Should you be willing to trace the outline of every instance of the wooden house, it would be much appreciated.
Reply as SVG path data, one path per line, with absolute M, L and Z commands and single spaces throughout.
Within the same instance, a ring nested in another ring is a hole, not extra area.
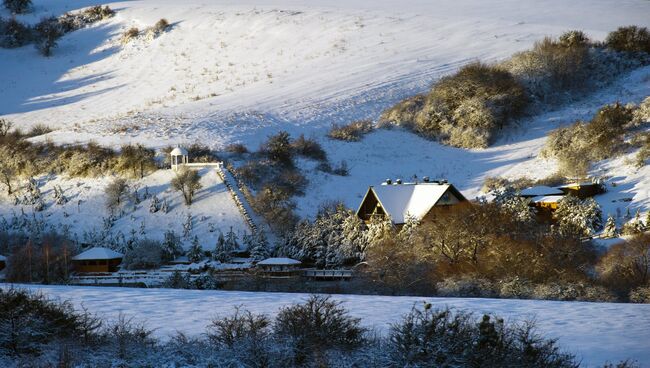
M 295 276 L 299 275 L 300 271 L 301 262 L 290 258 L 269 258 L 264 260 L 257 263 L 256 265 L 261 271 L 265 276 L 276 277 L 286 277 Z
M 563 195 L 550 195 L 544 196 L 534 197 L 530 199 L 530 205 L 535 208 L 538 220 L 553 222 L 553 213 L 557 210 L 558 206 L 560 200 L 566 196 Z
M 72 258 L 75 271 L 81 273 L 92 273 L 97 272 L 99 273 L 116 272 L 122 261 L 123 255 L 110 249 L 102 247 L 94 247 Z
M 1 255 L 0 256 L 0 271 L 1 271 L 6 267 L 6 263 L 7 259 L 5 256 Z
M 583 199 L 589 198 L 605 192 L 603 185 L 599 183 L 589 182 L 576 182 L 557 187 L 566 195 L 572 195 L 577 197 Z
M 370 186 L 365 195 L 356 213 L 366 223 L 377 217 L 384 218 L 388 216 L 395 225 L 400 226 L 404 224 L 410 215 L 419 221 L 425 221 L 433 216 L 437 211 L 448 211 L 455 205 L 467 202 L 466 198 L 453 185 L 443 181 L 415 183 L 402 183 L 399 179 L 394 183 L 389 180 L 379 186 Z

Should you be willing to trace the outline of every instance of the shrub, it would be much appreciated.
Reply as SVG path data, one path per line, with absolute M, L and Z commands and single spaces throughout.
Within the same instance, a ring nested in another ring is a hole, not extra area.
M 49 133 L 53 131 L 50 127 L 44 124 L 37 124 L 32 127 L 31 127 L 29 131 L 26 135 L 28 137 L 34 137 L 44 135 Z
M 157 168 L 154 160 L 155 156 L 155 151 L 145 147 L 141 144 L 131 145 L 132 144 L 122 145 L 120 154 L 114 168 L 118 173 L 129 176 L 133 178 L 142 178 L 147 174 Z
M 202 188 L 200 181 L 200 176 L 196 170 L 194 170 L 183 168 L 176 175 L 172 180 L 171 183 L 172 188 L 182 192 L 184 199 L 186 205 L 191 206 L 195 192 Z
M 492 298 L 498 296 L 498 293 L 495 289 L 495 287 L 491 281 L 475 277 L 475 276 L 468 275 L 466 276 L 445 278 L 443 281 L 436 283 L 437 295 L 441 296 L 462 297 L 479 297 Z
M 30 9 L 32 5 L 32 1 L 30 0 L 3 0 L 3 3 L 6 8 L 11 12 L 17 14 L 21 14 L 25 13 Z
M 295 152 L 299 155 L 316 160 L 325 161 L 328 159 L 326 153 L 318 142 L 313 138 L 306 139 L 302 133 L 298 138 L 294 140 L 291 144 Z
M 236 144 L 231 144 L 227 146 L 226 145 L 225 151 L 231 153 L 241 155 L 245 154 L 249 152 L 245 145 L 244 145 L 240 143 L 234 143 Z
M 499 281 L 498 285 L 499 289 L 499 293 L 501 297 L 509 298 L 513 298 L 524 299 L 529 298 L 533 293 L 533 286 L 528 280 L 518 277 L 514 277 L 509 279 Z
M 630 26 L 625 27 L 620 27 L 615 31 L 609 33 L 605 41 L 605 45 L 610 48 L 617 51 L 634 52 L 641 52 L 650 53 L 650 33 L 646 27 Z
M 202 144 L 196 143 L 192 143 L 187 149 L 189 156 L 193 162 L 201 162 L 205 163 L 209 162 L 213 162 L 219 159 L 214 153 L 208 146 Z
M 46 299 L 44 295 L 13 288 L 0 288 L 0 325 L 2 329 L 0 336 L 0 354 L 5 355 L 33 355 L 37 354 L 50 343 L 70 341 L 82 336 L 84 332 L 95 333 L 97 326 L 85 326 L 81 323 L 84 319 L 82 315 L 77 313 L 69 302 L 57 302 Z M 90 331 L 84 331 L 84 327 L 90 327 Z
M 103 7 L 99 5 L 88 8 L 81 13 L 84 18 L 86 24 L 92 23 L 112 17 L 115 13 L 110 7 L 106 6 Z
M 23 46 L 32 41 L 33 37 L 32 30 L 27 26 L 14 19 L 12 19 L 5 21 L 0 18 L 0 31 L 3 31 L 0 35 L 0 47 L 9 48 L 15 48 Z
M 384 124 L 388 122 L 409 127 L 418 133 L 428 138 L 435 138 L 447 144 L 468 148 L 485 147 L 490 143 L 495 132 L 505 126 L 508 122 L 522 114 L 528 102 L 525 89 L 509 72 L 499 67 L 478 63 L 474 63 L 465 66 L 453 75 L 443 78 L 435 84 L 426 98 L 417 97 L 406 101 L 384 112 L 381 119 Z
M 296 206 L 290 198 L 289 194 L 276 187 L 271 186 L 267 186 L 261 189 L 250 203 L 253 209 L 264 218 L 266 223 L 270 226 L 272 230 L 279 234 L 284 234 L 291 230 L 299 218 L 293 212 Z
M 390 328 L 388 348 L 391 360 L 397 366 L 453 366 L 462 361 L 462 366 L 495 367 L 515 366 L 520 367 L 569 367 L 574 368 L 580 366 L 573 355 L 560 352 L 555 341 L 541 338 L 535 331 L 532 323 L 514 324 L 508 325 L 500 318 L 484 315 L 478 323 L 472 314 L 453 312 L 448 309 L 440 310 L 433 309 L 430 304 L 425 304 L 423 309 L 415 308 Z
M 41 20 L 35 27 L 36 37 L 36 47 L 43 56 L 51 56 L 53 48 L 57 46 L 57 41 L 64 33 L 56 18 L 52 17 Z
M 275 135 L 269 136 L 266 142 L 262 146 L 259 150 L 263 153 L 274 163 L 286 166 L 293 166 L 293 152 L 289 133 L 285 131 L 281 131 Z
M 363 120 L 358 120 L 360 121 L 355 121 L 346 125 L 341 126 L 334 124 L 328 133 L 328 137 L 335 139 L 344 141 L 353 142 L 360 141 L 363 136 L 368 133 L 372 131 L 373 126 L 371 121 Z
M 629 300 L 634 303 L 650 303 L 650 286 L 643 286 L 633 289 L 629 294 Z
M 615 290 L 627 294 L 631 290 L 638 287 L 647 286 L 650 281 L 650 234 L 646 233 L 637 235 L 618 244 L 611 246 L 600 260 L 597 267 L 601 277 L 604 282 Z
M 307 364 L 312 361 L 317 365 L 323 365 L 325 351 L 331 349 L 339 349 L 344 350 L 356 348 L 363 343 L 365 331 L 360 325 L 360 319 L 350 317 L 347 311 L 337 302 L 332 300 L 328 297 L 312 295 L 305 303 L 281 308 L 276 318 L 273 329 L 277 337 L 293 347 L 294 360 L 297 365 Z
M 159 34 L 164 32 L 167 30 L 170 25 L 169 23 L 165 18 L 161 18 L 161 19 L 157 21 L 155 25 L 153 27 L 153 31 L 155 34 Z
M 129 270 L 150 269 L 160 268 L 163 260 L 163 249 L 160 243 L 149 239 L 144 239 L 137 242 L 133 248 L 127 250 L 122 261 L 122 267 Z
M 140 33 L 139 29 L 136 27 L 132 27 L 123 33 L 122 38 L 122 43 L 125 44 L 138 37 Z
M 504 63 L 504 67 L 525 85 L 530 96 L 541 102 L 554 102 L 560 98 L 564 97 L 564 92 L 585 90 L 588 85 L 590 66 L 590 59 L 588 39 L 581 31 L 571 31 L 561 35 L 558 41 L 547 37 L 541 41 L 535 43 L 532 50 L 517 53 Z

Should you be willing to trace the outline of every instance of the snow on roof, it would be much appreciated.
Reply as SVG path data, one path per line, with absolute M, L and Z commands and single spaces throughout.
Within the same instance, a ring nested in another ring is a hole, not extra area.
M 123 258 L 123 254 L 117 252 L 107 248 L 101 247 L 94 247 L 72 258 L 74 260 L 103 260 Z
M 532 198 L 533 203 L 556 203 L 560 201 L 561 199 L 565 198 L 565 196 L 559 195 L 550 195 L 546 196 L 541 196 Z
M 579 187 L 587 186 L 598 185 L 598 183 L 588 182 L 573 182 L 564 185 L 558 186 L 558 188 L 562 188 Z
M 540 196 L 559 195 L 565 193 L 559 189 L 547 186 L 536 186 L 525 189 L 521 191 L 520 195 L 525 196 Z
M 269 258 L 264 260 L 257 263 L 259 265 L 298 265 L 302 263 L 300 261 L 289 258 Z
M 188 151 L 185 149 L 181 147 L 175 147 L 170 153 L 171 156 L 186 156 L 188 155 Z
M 6 261 L 7 259 L 5 256 L 1 255 L 0 256 L 0 261 Z
M 408 215 L 414 216 L 418 219 L 422 219 L 450 187 L 450 184 L 424 183 L 420 184 L 408 184 L 386 185 L 371 187 L 377 197 L 383 208 L 395 224 L 405 223 Z

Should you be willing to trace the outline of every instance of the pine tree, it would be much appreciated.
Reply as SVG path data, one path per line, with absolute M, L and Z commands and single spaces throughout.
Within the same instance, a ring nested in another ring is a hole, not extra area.
M 640 209 L 637 209 L 636 211 L 634 220 L 632 225 L 635 233 L 639 233 L 643 232 L 644 228 L 643 223 L 641 219 L 641 216 Z
M 160 204 L 158 199 L 157 196 L 154 195 L 150 203 L 149 211 L 150 213 L 154 213 L 158 211 L 160 208 Z
M 260 230 L 254 236 L 250 236 L 252 246 L 250 250 L 250 257 L 256 261 L 260 261 L 268 258 L 270 255 L 269 245 L 268 240 L 264 231 Z
M 606 222 L 603 233 L 604 236 L 609 237 L 615 237 L 617 234 L 617 229 L 616 222 L 613 216 L 609 215 Z
M 161 208 L 161 211 L 166 214 L 167 213 L 169 212 L 169 208 L 168 203 L 166 198 L 164 198 L 163 201 Z
M 174 259 L 183 254 L 182 248 L 180 244 L 180 239 L 173 230 L 169 230 L 165 232 L 164 239 L 162 246 L 163 250 L 163 257 L 165 261 L 170 261 Z
M 217 241 L 213 254 L 213 258 L 219 262 L 226 263 L 230 261 L 232 257 L 231 250 L 227 246 L 226 240 L 222 232 L 220 232 Z
M 197 263 L 200 262 L 203 257 L 203 252 L 199 242 L 198 236 L 195 235 L 192 241 L 191 247 L 190 248 L 187 254 L 188 260 L 193 263 Z
M 238 250 L 240 246 L 238 242 L 238 238 L 236 234 L 233 230 L 232 225 L 226 235 L 225 241 L 226 243 L 226 248 L 231 250 L 232 251 Z

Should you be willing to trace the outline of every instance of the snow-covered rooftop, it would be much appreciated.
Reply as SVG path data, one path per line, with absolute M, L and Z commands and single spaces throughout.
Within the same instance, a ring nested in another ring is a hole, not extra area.
M 404 223 L 409 215 L 419 219 L 423 218 L 440 199 L 451 186 L 450 184 L 425 183 L 419 184 L 407 184 L 385 185 L 377 186 L 372 188 L 385 211 L 391 218 L 394 223 L 399 224 Z
M 537 203 L 555 203 L 559 202 L 562 198 L 565 198 L 565 196 L 559 195 L 549 195 L 547 196 L 541 196 L 532 198 L 532 202 Z
M 188 151 L 185 149 L 181 147 L 175 147 L 170 153 L 171 156 L 186 156 L 188 155 Z
M 539 196 L 560 195 L 564 193 L 564 192 L 557 188 L 546 186 L 540 185 L 542 186 L 536 186 L 527 188 L 521 191 L 521 196 L 525 196 L 532 197 Z
M 298 265 L 302 263 L 300 261 L 289 258 L 283 258 L 279 257 L 281 258 L 269 258 L 264 260 L 257 263 L 259 265 Z
M 94 247 L 72 258 L 74 260 L 103 260 L 116 259 L 123 258 L 123 254 L 120 253 L 107 248 L 101 247 Z
M 0 261 L 6 261 L 7 259 L 5 256 L 1 255 L 0 256 Z

